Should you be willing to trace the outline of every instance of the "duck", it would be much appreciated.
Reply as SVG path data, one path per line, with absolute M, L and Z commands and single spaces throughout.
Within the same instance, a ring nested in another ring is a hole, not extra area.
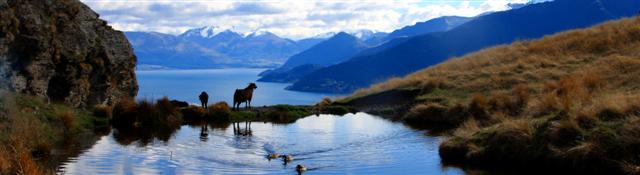
M 270 160 L 275 159 L 281 156 L 279 155 L 281 154 L 275 153 L 271 153 L 266 157 Z
M 282 157 L 285 164 L 294 160 L 294 158 L 290 155 L 284 155 L 280 156 Z
M 298 174 L 302 174 L 303 172 L 307 171 L 307 168 L 305 166 L 298 164 L 296 167 L 296 172 L 297 170 Z

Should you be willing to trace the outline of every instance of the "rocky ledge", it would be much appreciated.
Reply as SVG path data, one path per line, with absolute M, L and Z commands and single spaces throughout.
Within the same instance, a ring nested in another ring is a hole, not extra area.
M 136 63 L 136 58 L 130 44 L 122 32 L 114 30 L 103 20 L 99 19 L 99 15 L 77 0 L 0 0 L 0 89 L 7 89 L 16 92 L 44 97 L 52 101 L 64 102 L 77 107 L 84 107 L 99 104 L 112 104 L 124 97 L 132 97 L 136 95 L 138 88 L 134 70 Z

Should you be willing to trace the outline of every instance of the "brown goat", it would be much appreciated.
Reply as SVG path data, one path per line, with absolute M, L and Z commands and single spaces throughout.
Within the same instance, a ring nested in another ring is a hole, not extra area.
M 199 96 L 199 99 L 201 102 L 202 107 L 206 110 L 208 107 L 207 105 L 209 96 L 208 95 L 207 93 L 203 91 Z
M 246 108 L 250 108 L 250 103 L 252 99 L 252 95 L 254 90 L 258 88 L 257 87 L 255 83 L 250 83 L 246 88 L 242 89 L 236 89 L 234 96 L 233 109 L 237 111 L 239 111 L 240 104 L 246 102 Z M 236 106 L 237 104 L 237 108 Z

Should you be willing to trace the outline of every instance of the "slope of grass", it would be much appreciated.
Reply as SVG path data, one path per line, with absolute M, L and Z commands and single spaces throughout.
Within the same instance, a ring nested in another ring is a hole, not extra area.
M 415 97 L 416 104 L 404 117 L 407 122 L 446 124 L 456 128 L 451 137 L 441 144 L 440 154 L 445 162 L 480 164 L 484 166 L 551 167 L 575 171 L 595 172 L 640 173 L 640 129 L 638 125 L 640 118 L 640 17 L 609 22 L 587 29 L 569 31 L 532 41 L 521 41 L 508 45 L 487 49 L 431 67 L 401 78 L 396 78 L 359 91 L 340 101 L 347 102 L 363 98 L 370 95 L 395 89 L 421 89 L 421 93 Z
M 79 138 L 81 134 L 93 133 L 94 128 L 105 127 L 100 125 L 107 125 L 103 122 L 99 122 L 100 119 L 92 116 L 90 112 L 81 110 L 77 110 L 66 105 L 55 103 L 49 103 L 40 98 L 5 92 L 0 92 L 0 143 L 0 174 L 54 174 L 53 169 L 47 167 L 47 163 L 38 161 L 50 155 L 51 150 L 65 145 L 70 140 Z

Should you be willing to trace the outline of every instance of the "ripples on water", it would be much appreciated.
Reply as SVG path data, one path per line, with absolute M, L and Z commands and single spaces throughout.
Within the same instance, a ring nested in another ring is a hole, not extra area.
M 439 137 L 424 136 L 424 131 L 412 130 L 399 123 L 395 123 L 363 113 L 340 116 L 325 115 L 308 117 L 291 124 L 252 123 L 252 136 L 235 136 L 231 125 L 208 127 L 207 137 L 201 137 L 202 126 L 183 126 L 167 141 L 155 141 L 148 144 L 136 143 L 121 145 L 111 134 L 101 137 L 95 145 L 76 158 L 72 158 L 62 164 L 59 171 L 66 174 L 294 174 L 295 165 L 302 164 L 309 168 L 308 174 L 342 174 L 346 173 L 363 174 L 463 174 L 461 170 L 454 168 L 442 168 L 438 154 Z M 280 158 L 269 161 L 266 156 L 270 153 L 291 154 L 296 160 L 284 166 Z

